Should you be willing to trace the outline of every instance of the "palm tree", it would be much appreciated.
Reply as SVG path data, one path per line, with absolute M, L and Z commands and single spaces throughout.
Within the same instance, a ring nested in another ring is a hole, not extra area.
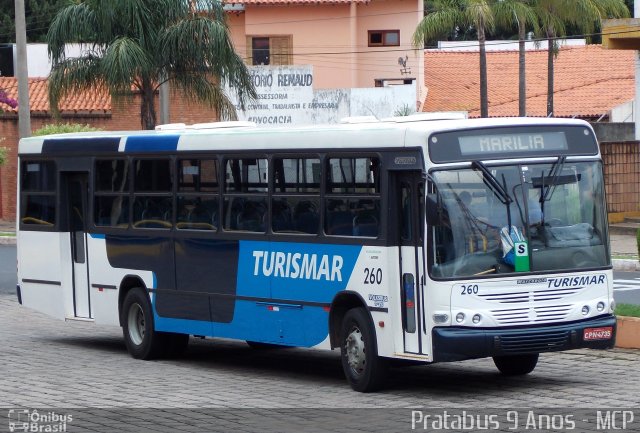
M 426 15 L 417 26 L 413 36 L 413 42 L 415 46 L 423 46 L 425 39 L 431 39 L 439 37 L 445 34 L 460 30 L 459 26 L 474 27 L 477 33 L 479 43 L 480 91 L 480 99 L 481 117 L 488 117 L 488 95 L 486 55 L 485 44 L 486 40 L 485 33 L 494 29 L 494 15 L 490 4 L 492 0 L 433 0 L 434 11 Z
M 554 83 L 554 57 L 557 52 L 557 37 L 565 35 L 565 24 L 571 24 L 588 35 L 592 34 L 596 27 L 601 27 L 602 18 L 617 18 L 629 16 L 629 12 L 623 0 L 534 0 L 536 12 L 539 17 L 541 30 L 546 38 L 548 45 L 548 79 L 547 102 L 547 116 L 552 116 L 554 111 L 553 101 Z
M 493 6 L 496 25 L 500 27 L 513 28 L 514 23 L 518 27 L 519 50 L 519 116 L 523 117 L 526 116 L 526 49 L 525 45 L 526 33 L 527 28 L 533 29 L 535 33 L 538 33 L 538 18 L 531 4 L 530 0 L 497 0 Z
M 49 53 L 53 66 L 49 79 L 49 95 L 52 111 L 56 114 L 59 100 L 68 93 L 105 86 L 113 97 L 129 94 L 134 87 L 141 95 L 140 113 L 142 128 L 153 129 L 156 123 L 156 110 L 154 106 L 154 96 L 160 85 L 169 80 L 188 99 L 203 103 L 216 110 L 221 119 L 236 118 L 236 109 L 224 88 L 230 88 L 236 93 L 241 110 L 256 94 L 248 69 L 240 57 L 234 50 L 221 3 L 215 0 L 77 0 L 60 10 L 54 19 L 47 35 Z M 65 58 L 64 43 L 81 42 L 85 50 L 80 58 Z

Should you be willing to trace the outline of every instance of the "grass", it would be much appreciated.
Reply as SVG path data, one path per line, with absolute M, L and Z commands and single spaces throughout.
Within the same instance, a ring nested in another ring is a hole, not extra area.
M 618 304 L 615 309 L 615 314 L 619 316 L 640 317 L 640 305 L 624 304 Z
M 4 232 L 0 232 L 0 237 L 15 237 L 15 233 Z

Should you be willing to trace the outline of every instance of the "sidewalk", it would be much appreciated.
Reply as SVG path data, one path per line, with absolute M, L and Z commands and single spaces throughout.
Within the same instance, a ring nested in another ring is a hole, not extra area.
M 640 263 L 638 260 L 638 250 L 635 235 L 627 234 L 610 234 L 612 260 L 614 270 L 627 271 L 640 271 Z M 0 221 L 0 245 L 15 245 L 16 241 L 15 236 L 15 221 Z

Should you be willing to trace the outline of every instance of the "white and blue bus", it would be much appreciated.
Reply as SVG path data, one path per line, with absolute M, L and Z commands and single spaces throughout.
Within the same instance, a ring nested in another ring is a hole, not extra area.
M 380 121 L 282 129 L 263 129 L 245 122 L 162 127 L 155 131 L 84 133 L 22 139 L 19 146 L 18 299 L 24 305 L 58 318 L 121 326 L 130 355 L 144 360 L 184 352 L 190 335 L 245 340 L 253 347 L 290 346 L 340 350 L 345 376 L 356 391 L 371 391 L 382 385 L 390 359 L 427 363 L 492 357 L 501 373 L 512 375 L 531 373 L 540 353 L 578 348 L 606 349 L 613 347 L 616 329 L 601 156 L 593 130 L 584 121 L 561 119 L 424 119 L 408 117 Z

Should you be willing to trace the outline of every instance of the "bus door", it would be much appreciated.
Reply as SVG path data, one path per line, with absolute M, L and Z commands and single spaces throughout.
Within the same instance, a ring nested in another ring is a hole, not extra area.
M 404 348 L 405 352 L 420 354 L 426 353 L 426 346 L 423 341 L 423 336 L 425 332 L 424 309 L 424 252 L 423 248 L 424 218 L 424 180 L 421 172 L 406 171 L 397 173 L 396 190 L 397 227 L 399 251 L 399 275 L 400 299 L 401 305 Z
M 63 208 L 66 214 L 66 223 L 70 236 L 70 248 L 72 272 L 74 316 L 80 318 L 92 318 L 89 277 L 87 242 L 88 173 L 68 173 L 62 172 L 62 183 L 64 190 Z

